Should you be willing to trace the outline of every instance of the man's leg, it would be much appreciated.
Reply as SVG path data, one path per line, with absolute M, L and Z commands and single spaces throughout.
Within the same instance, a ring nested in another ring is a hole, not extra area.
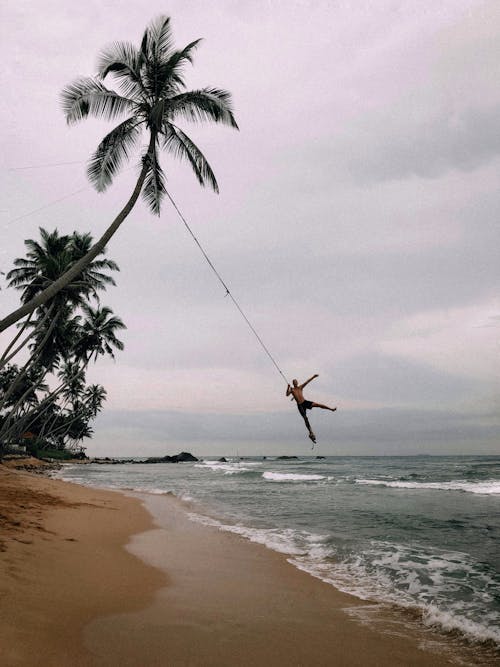
M 301 415 L 302 416 L 305 423 L 306 427 L 308 430 L 310 435 L 313 434 L 309 421 L 307 416 L 306 409 L 301 407 L 302 406 L 298 405 L 298 408 Z
M 316 407 L 332 411 L 336 411 L 337 409 L 336 407 L 332 408 L 323 404 L 312 402 L 312 407 Z
M 305 424 L 309 432 L 312 433 L 312 430 L 308 419 L 306 415 L 304 413 L 303 417 Z

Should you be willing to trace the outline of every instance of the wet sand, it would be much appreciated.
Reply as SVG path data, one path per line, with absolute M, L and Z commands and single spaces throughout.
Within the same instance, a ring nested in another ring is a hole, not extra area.
M 190 521 L 184 507 L 174 498 L 162 496 L 132 497 L 119 493 L 91 489 L 24 473 L 7 471 L 0 465 L 0 541 L 0 641 L 2 665 L 96 666 L 219 666 L 414 665 L 437 666 L 451 664 L 450 656 L 428 649 L 430 637 L 424 633 L 399 633 L 382 621 L 367 626 L 356 619 L 369 606 L 294 568 L 283 556 L 229 534 Z

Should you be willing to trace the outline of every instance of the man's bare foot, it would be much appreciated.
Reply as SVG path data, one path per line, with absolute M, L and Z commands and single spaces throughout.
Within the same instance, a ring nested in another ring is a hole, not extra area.
M 337 409 L 337 407 L 333 407 L 335 408 L 330 408 L 331 411 L 336 411 Z
M 314 433 L 312 432 L 309 433 L 309 438 L 311 439 L 313 443 L 316 443 L 316 437 Z

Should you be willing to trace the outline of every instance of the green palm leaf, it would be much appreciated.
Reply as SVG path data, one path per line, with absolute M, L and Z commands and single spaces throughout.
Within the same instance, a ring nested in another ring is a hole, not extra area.
M 238 127 L 230 104 L 231 100 L 231 95 L 227 91 L 215 88 L 203 88 L 205 89 L 191 91 L 177 95 L 169 100 L 168 111 L 169 117 L 174 118 L 180 115 L 191 121 L 204 121 L 209 120 L 226 124 L 238 130 Z
M 68 124 L 74 124 L 90 115 L 107 120 L 113 120 L 124 113 L 128 112 L 134 107 L 134 102 L 128 98 L 120 96 L 114 91 L 108 89 L 101 83 L 95 79 L 87 77 L 82 77 L 69 84 L 62 92 L 62 105 Z
M 163 142 L 164 148 L 173 153 L 175 157 L 187 159 L 190 163 L 200 184 L 204 186 L 208 183 L 217 194 L 219 191 L 218 185 L 214 174 L 207 160 L 200 150 L 188 136 L 173 124 L 169 123 L 165 128 Z
M 148 168 L 145 179 L 142 194 L 143 199 L 154 214 L 159 215 L 160 213 L 161 203 L 166 191 L 164 182 L 165 178 L 163 172 L 159 163 L 157 153 L 155 148 L 152 156 L 145 155 L 143 159 L 148 162 Z
M 190 121 L 210 120 L 237 128 L 229 92 L 216 88 L 206 88 L 186 93 L 182 70 L 185 64 L 192 61 L 192 55 L 200 40 L 193 41 L 182 50 L 174 51 L 169 17 L 161 16 L 150 23 L 145 32 L 139 50 L 127 42 L 115 43 L 101 53 L 98 65 L 99 78 L 81 77 L 69 84 L 62 92 L 62 106 L 69 125 L 91 116 L 111 121 L 125 114 L 126 120 L 108 134 L 99 145 L 88 166 L 89 178 L 99 191 L 105 190 L 138 138 L 140 126 L 144 125 L 149 134 L 148 152 L 158 145 L 159 135 L 164 134 L 164 146 L 189 161 L 200 183 L 210 184 L 217 193 L 218 189 L 213 172 L 202 154 L 192 141 L 180 130 L 169 126 L 180 116 Z M 0 320 L 0 332 L 41 306 L 55 299 L 60 292 L 65 290 L 103 250 L 129 214 L 144 188 L 143 195 L 151 209 L 158 214 L 162 196 L 165 192 L 164 179 L 155 151 L 154 160 L 151 154 L 149 163 L 143 160 L 141 170 L 134 188 L 128 200 L 113 221 L 83 257 L 77 261 L 49 263 L 36 277 L 32 275 L 22 283 L 27 291 L 23 298 L 23 305 Z M 123 94 L 109 89 L 101 82 L 110 73 L 114 76 Z M 13 274 L 12 279 L 22 281 L 21 275 Z M 56 267 L 65 268 L 55 276 Z
M 157 59 L 161 56 L 170 52 L 173 45 L 173 41 L 170 23 L 170 17 L 161 15 L 151 21 L 144 34 L 142 46 L 142 50 L 150 57 Z
M 143 84 L 140 73 L 142 60 L 140 52 L 130 42 L 116 42 L 102 51 L 99 57 L 97 69 L 99 78 L 104 79 L 110 72 L 118 82 L 123 93 L 127 98 L 132 97 L 135 99 L 145 99 L 146 95 L 146 91 Z
M 122 164 L 124 159 L 129 158 L 129 150 L 134 147 L 140 134 L 140 121 L 133 117 L 126 120 L 115 128 L 102 140 L 88 164 L 87 173 L 89 179 L 94 185 L 99 192 L 104 191 L 111 183 L 114 176 Z
M 158 80 L 157 90 L 159 96 L 165 96 L 179 93 L 180 90 L 185 87 L 183 75 L 183 67 L 187 62 L 192 63 L 193 61 L 192 53 L 202 40 L 197 39 L 186 46 L 184 49 L 176 51 L 166 60 L 159 63 L 157 67 L 156 73 Z

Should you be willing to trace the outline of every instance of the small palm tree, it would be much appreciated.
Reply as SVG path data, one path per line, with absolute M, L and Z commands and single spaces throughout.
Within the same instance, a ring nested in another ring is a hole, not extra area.
M 84 401 L 91 417 L 95 418 L 100 411 L 104 402 L 106 399 L 107 393 L 104 387 L 97 384 L 92 384 L 85 389 L 84 396 Z
M 85 368 L 92 358 L 96 359 L 100 355 L 107 354 L 114 358 L 114 349 L 123 350 L 124 346 L 122 342 L 116 337 L 116 331 L 127 328 L 122 320 L 113 314 L 112 310 L 106 306 L 99 307 L 94 308 L 88 304 L 83 304 L 82 309 L 84 317 L 80 330 L 79 339 L 75 344 L 75 356 L 83 360 Z
M 218 188 L 213 171 L 201 151 L 176 123 L 179 118 L 191 121 L 213 121 L 237 128 L 231 105 L 231 95 L 226 91 L 214 87 L 186 92 L 183 71 L 184 66 L 192 61 L 192 55 L 200 40 L 195 40 L 180 50 L 174 50 L 169 17 L 160 16 L 146 28 L 139 49 L 126 42 L 117 43 L 102 52 L 99 59 L 97 78 L 78 78 L 63 90 L 63 106 L 68 123 L 72 124 L 91 116 L 107 120 L 125 117 L 100 143 L 90 161 L 87 172 L 90 179 L 98 191 L 104 191 L 137 144 L 144 129 L 148 136 L 148 147 L 141 157 L 141 170 L 135 187 L 129 200 L 102 236 L 83 257 L 42 292 L 0 322 L 0 332 L 51 298 L 82 272 L 85 268 L 104 248 L 131 211 L 141 192 L 150 209 L 158 215 L 165 192 L 164 175 L 159 162 L 160 148 L 188 161 L 201 185 L 209 185 L 217 192 Z M 114 76 L 121 91 L 110 90 L 102 83 L 109 75 Z

